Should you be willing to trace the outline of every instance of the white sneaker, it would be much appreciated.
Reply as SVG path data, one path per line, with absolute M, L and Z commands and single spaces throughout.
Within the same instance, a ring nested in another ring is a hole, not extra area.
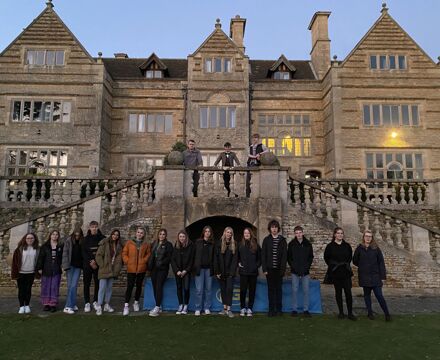
M 227 310 L 229 311 L 226 311 L 226 315 L 230 318 L 234 318 L 234 315 L 232 311 L 231 310 Z
M 186 315 L 188 312 L 188 306 L 186 305 L 184 305 L 182 310 L 181 314 Z
M 92 304 L 95 311 L 97 310 L 99 305 L 98 304 L 95 300 L 93 303 L 94 304 Z
M 246 308 L 242 308 L 240 311 L 240 316 L 246 316 L 247 310 Z
M 226 309 L 222 309 L 218 314 L 219 315 L 227 315 L 227 310 Z
M 129 314 L 129 304 L 127 303 L 125 303 L 123 311 L 123 316 L 128 316 Z
M 176 312 L 177 316 L 178 315 L 182 314 L 183 306 L 184 305 L 180 304 L 177 311 Z
M 209 309 L 205 309 L 204 312 L 205 315 L 210 315 L 211 313 Z
M 24 309 L 25 314 L 27 314 L 31 313 L 31 310 L 29 306 L 25 306 Z
M 113 313 L 114 311 L 114 310 L 109 304 L 105 304 L 103 310 L 105 312 Z
M 149 312 L 149 316 L 150 316 L 154 317 L 159 316 L 160 310 L 161 309 L 157 306 L 156 306 Z
M 194 314 L 196 316 L 200 316 L 201 314 L 200 310 L 196 310 Z
M 79 311 L 79 309 L 76 305 L 73 307 L 73 311 L 75 312 Z
M 76 312 L 71 308 L 65 307 L 67 308 L 64 308 L 63 312 L 67 314 L 73 314 Z
M 22 305 L 19 309 L 18 313 L 20 314 L 24 314 L 25 312 L 25 307 L 23 306 Z
M 86 303 L 84 307 L 84 311 L 85 313 L 89 313 L 91 310 L 91 308 L 90 303 Z
M 133 311 L 135 312 L 139 312 L 140 308 L 139 306 L 139 302 L 137 301 L 136 300 L 133 304 Z
M 101 314 L 102 316 L 102 307 L 99 305 L 97 305 L 96 308 L 96 315 L 100 316 Z
M 252 317 L 253 315 L 253 313 L 251 309 L 247 309 L 247 315 L 248 317 Z

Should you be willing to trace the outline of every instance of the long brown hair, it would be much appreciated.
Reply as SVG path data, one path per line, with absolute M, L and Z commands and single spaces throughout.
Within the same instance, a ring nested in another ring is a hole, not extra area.
M 175 244 L 175 248 L 180 249 L 182 247 L 184 248 L 188 246 L 189 242 L 188 234 L 187 234 L 185 230 L 180 230 L 177 235 L 177 239 Z M 179 235 L 181 234 L 185 235 L 185 240 L 184 244 L 181 244 L 180 240 L 179 242 Z
M 71 232 L 70 238 L 72 242 L 76 240 L 75 235 L 75 233 L 79 233 L 79 243 L 82 244 L 84 239 L 84 234 L 82 229 L 80 228 L 82 227 L 75 227 L 75 228 L 72 233 Z
M 61 236 L 59 231 L 57 230 L 53 230 L 49 232 L 48 238 L 46 242 L 48 244 L 50 244 L 51 240 L 51 238 L 52 234 L 56 232 L 58 235 L 57 244 L 60 244 L 61 240 Z
M 205 226 L 202 231 L 200 238 L 203 240 L 204 240 L 204 234 L 207 229 L 211 230 L 210 231 L 210 236 L 207 241 L 211 243 L 215 242 L 214 241 L 214 234 L 212 229 L 211 226 Z
M 26 238 L 28 235 L 32 235 L 34 237 L 34 241 L 32 245 L 32 246 L 34 249 L 38 249 L 39 245 L 39 241 L 37 236 L 36 234 L 32 232 L 28 232 L 22 237 L 17 246 L 17 248 L 22 248 L 23 250 L 27 250 L 28 244 L 27 246 Z
M 159 234 L 162 232 L 166 233 L 165 234 L 165 239 L 164 241 L 168 240 L 167 239 L 167 230 L 165 228 L 161 228 L 157 233 L 157 242 L 159 242 Z
M 366 229 L 363 233 L 361 241 L 362 246 L 366 247 L 365 242 L 365 234 L 371 234 L 371 242 L 369 246 L 370 247 L 373 249 L 379 248 L 374 238 L 373 233 L 371 230 Z
M 340 227 L 336 227 L 333 232 L 332 241 L 333 242 L 334 242 L 336 237 L 336 233 L 339 231 L 342 231 L 344 234 L 344 230 Z
M 243 235 L 240 243 L 241 243 L 242 247 L 246 245 L 246 241 L 244 236 L 244 232 L 247 230 L 249 231 L 250 235 L 250 249 L 252 253 L 255 253 L 257 250 L 258 245 L 256 237 L 254 233 L 251 228 L 247 227 L 243 230 Z
M 234 236 L 234 232 L 232 228 L 230 227 L 226 227 L 221 238 L 221 253 L 224 254 L 227 248 L 226 237 L 226 231 L 230 230 L 232 233 L 232 238 L 231 236 L 229 247 L 233 254 L 235 254 L 236 248 L 236 246 Z

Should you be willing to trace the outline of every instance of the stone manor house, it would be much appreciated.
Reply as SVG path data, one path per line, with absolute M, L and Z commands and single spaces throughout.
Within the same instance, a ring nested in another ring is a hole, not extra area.
M 3 259 L 14 249 L 19 232 L 31 228 L 43 236 L 52 226 L 60 227 L 66 235 L 76 223 L 85 224 L 97 210 L 103 226 L 129 226 L 141 220 L 151 230 L 164 225 L 176 231 L 183 227 L 200 229 L 204 219 L 231 216 L 240 230 L 243 220 L 263 236 L 268 219 L 274 217 L 283 221 L 283 231 L 290 237 L 294 225 L 302 222 L 320 252 L 336 224 L 343 225 L 355 245 L 361 232 L 369 227 L 388 249 L 390 264 L 395 265 L 393 285 L 409 287 L 440 287 L 439 177 L 440 173 L 440 68 L 393 18 L 384 4 L 378 19 L 345 59 L 332 58 L 328 28 L 330 12 L 316 12 L 310 20 L 311 47 L 310 59 L 292 60 L 282 54 L 276 59 L 254 60 L 246 56 L 246 19 L 235 15 L 227 28 L 217 20 L 213 29 L 199 29 L 208 33 L 205 41 L 186 58 L 174 59 L 160 58 L 160 48 L 142 58 L 131 58 L 128 54 L 118 53 L 112 58 L 91 55 L 58 16 L 50 0 L 46 7 L 0 55 L 0 204 L 14 213 L 0 227 L 0 253 Z M 281 166 L 254 170 L 251 198 L 242 195 L 246 168 L 235 170 L 231 179 L 236 198 L 224 198 L 221 173 L 212 166 L 225 141 L 230 141 L 244 165 L 252 133 L 260 133 L 263 142 L 278 158 Z M 188 187 L 191 177 L 184 168 L 163 166 L 164 157 L 176 142 L 194 139 L 203 155 L 199 196 L 194 199 Z M 26 214 L 21 220 L 18 209 Z M 316 271 L 323 268 L 322 259 Z

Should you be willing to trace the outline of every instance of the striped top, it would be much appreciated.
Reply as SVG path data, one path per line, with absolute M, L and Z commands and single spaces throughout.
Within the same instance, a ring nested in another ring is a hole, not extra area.
M 278 267 L 278 247 L 280 240 L 279 234 L 277 237 L 272 239 L 272 267 L 275 269 L 279 268 Z

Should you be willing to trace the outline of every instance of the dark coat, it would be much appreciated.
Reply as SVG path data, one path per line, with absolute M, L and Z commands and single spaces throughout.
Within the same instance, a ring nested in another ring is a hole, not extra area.
M 235 246 L 235 254 L 230 250 L 230 246 L 226 248 L 224 253 L 221 252 L 221 242 L 214 248 L 214 269 L 215 275 L 221 275 L 222 278 L 233 277 L 236 273 L 238 262 L 238 245 Z
M 65 272 L 66 271 L 71 267 L 71 263 L 73 251 L 73 249 L 75 241 L 72 237 L 73 236 L 68 236 L 63 242 L 64 245 L 63 250 L 63 257 L 62 268 Z M 83 248 L 81 244 L 81 259 L 83 255 L 83 252 L 82 254 Z M 83 263 L 82 259 L 81 262 Z
M 214 243 L 209 243 L 206 245 L 204 245 L 204 240 L 202 239 L 198 239 L 195 244 L 194 260 L 193 269 L 194 272 L 196 276 L 199 276 L 200 274 L 202 260 L 203 248 L 205 246 L 209 246 L 209 256 L 211 261 L 210 268 L 210 275 L 213 276 L 214 274 L 214 263 L 213 259 L 214 253 Z
M 383 255 L 381 251 L 378 247 L 374 248 L 370 247 L 366 247 L 361 244 L 356 248 L 354 253 L 353 260 L 353 264 L 358 267 L 358 272 L 359 286 L 364 287 L 373 287 L 382 286 L 382 280 L 386 280 L 386 271 L 384 259 Z
M 344 239 L 339 246 L 335 241 L 330 242 L 326 247 L 324 253 L 324 259 L 328 267 L 324 283 L 345 283 L 348 279 L 350 282 L 353 275 L 350 264 L 352 260 L 352 249 L 350 245 Z
M 149 259 L 148 267 L 150 271 L 159 270 L 164 270 L 168 271 L 172 256 L 173 252 L 173 247 L 171 243 L 167 240 L 160 243 L 157 240 L 153 242 L 151 255 Z
M 51 245 L 49 240 L 48 242 L 41 246 L 37 262 L 36 271 L 42 270 L 42 275 L 48 277 L 57 275 L 62 273 L 61 267 L 62 263 L 63 245 L 58 243 L 56 247 L 56 256 L 54 260 L 52 260 L 52 250 Z
M 270 234 L 264 238 L 262 246 L 262 268 L 263 272 L 267 272 L 269 270 L 273 269 L 272 258 L 272 250 L 273 238 L 271 234 Z M 279 241 L 277 258 L 278 268 L 283 276 L 286 270 L 287 258 L 287 243 L 285 238 L 281 234 L 280 237 L 280 241 Z
M 313 248 L 310 242 L 304 237 L 301 243 L 295 237 L 288 245 L 287 260 L 289 264 L 292 273 L 296 275 L 301 276 L 308 275 L 311 267 L 314 256 L 313 253 Z
M 214 166 L 217 166 L 220 161 L 221 161 L 222 166 L 226 166 L 226 161 L 227 159 L 226 152 L 222 152 L 217 158 L 214 164 Z M 240 163 L 235 153 L 235 152 L 230 151 L 230 159 L 231 167 L 240 165 Z
M 174 274 L 177 275 L 177 272 L 186 270 L 189 274 L 192 269 L 194 261 L 194 257 L 195 247 L 193 243 L 189 241 L 186 247 L 179 247 L 181 248 L 174 247 L 171 262 L 171 264 Z
M 90 266 L 90 262 L 91 260 L 95 260 L 95 257 L 99 244 L 100 241 L 106 237 L 101 233 L 99 229 L 96 235 L 87 234 L 84 238 L 82 245 L 82 252 L 84 267 Z
M 255 252 L 252 252 L 248 241 L 246 241 L 245 244 L 240 244 L 238 252 L 239 254 L 238 260 L 239 262 L 239 275 L 253 275 L 258 276 L 258 270 L 261 265 L 261 247 L 257 243 L 257 248 Z

